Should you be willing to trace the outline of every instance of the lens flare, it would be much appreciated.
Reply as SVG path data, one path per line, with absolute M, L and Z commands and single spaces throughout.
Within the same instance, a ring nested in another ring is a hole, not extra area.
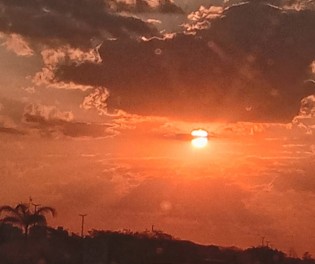
M 206 147 L 208 143 L 208 139 L 205 137 L 199 137 L 192 139 L 191 143 L 193 147 L 198 148 L 202 148 Z

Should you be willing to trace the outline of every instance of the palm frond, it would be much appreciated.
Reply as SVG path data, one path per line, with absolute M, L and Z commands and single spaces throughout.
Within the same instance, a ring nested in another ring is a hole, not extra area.
M 30 224 L 37 225 L 45 226 L 47 225 L 47 221 L 45 216 L 43 215 L 39 215 L 35 214 L 31 216 L 30 219 Z
M 29 205 L 24 203 L 22 203 L 18 204 L 15 208 L 15 210 L 21 214 L 24 214 L 22 215 L 29 213 Z
M 8 217 L 3 217 L 5 218 L 1 219 L 2 222 L 15 224 L 22 225 L 22 224 L 19 218 L 18 218 L 11 216 L 6 216 Z
M 57 215 L 56 214 L 56 210 L 52 207 L 44 206 L 46 207 L 42 207 L 38 208 L 35 214 L 37 215 L 41 215 L 49 213 L 53 216 Z
M 15 215 L 17 214 L 16 209 L 10 206 L 1 206 L 0 209 L 0 215 L 2 212 L 11 214 Z

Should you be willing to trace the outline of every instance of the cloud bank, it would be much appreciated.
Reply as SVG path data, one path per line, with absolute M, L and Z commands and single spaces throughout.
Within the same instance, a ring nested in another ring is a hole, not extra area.
M 43 44 L 56 45 L 60 43 L 69 44 L 74 47 L 86 48 L 91 46 L 91 41 L 95 38 L 102 39 L 109 37 L 128 37 L 132 35 L 151 35 L 158 32 L 155 29 L 141 20 L 133 17 L 121 16 L 110 11 L 106 6 L 104 1 L 98 0 L 87 1 L 87 0 L 72 1 L 56 0 L 58 1 L 48 0 L 43 0 L 39 1 L 33 0 L 23 2 L 16 0 L 5 0 L 0 2 L 0 12 L 1 16 L 0 23 L 0 31 L 6 34 L 14 33 L 23 36 L 34 45 Z
M 122 109 L 132 113 L 147 115 L 161 115 L 191 119 L 199 119 L 223 121 L 247 121 L 288 122 L 298 113 L 301 99 L 314 93 L 314 83 L 304 81 L 311 76 L 310 66 L 315 58 L 315 33 L 313 29 L 315 22 L 315 12 L 311 10 L 287 10 L 260 2 L 251 2 L 230 7 L 223 10 L 219 8 L 203 8 L 189 16 L 193 20 L 185 26 L 184 32 L 170 38 L 153 38 L 140 41 L 129 39 L 121 39 L 105 41 L 99 50 L 102 63 L 97 65 L 89 63 L 71 66 L 61 66 L 56 73 L 57 80 L 95 86 L 104 86 L 108 88 L 110 95 L 108 102 L 109 107 Z
M 311 9 L 289 8 L 287 1 L 285 6 L 276 6 L 260 1 L 252 1 L 226 7 L 202 7 L 189 15 L 181 33 L 163 35 L 154 26 L 130 15 L 116 13 L 120 11 L 111 9 L 113 4 L 140 9 L 132 12 L 146 12 L 144 7 L 163 13 L 163 6 L 177 6 L 171 1 L 164 1 L 156 5 L 143 1 L 137 1 L 133 4 L 119 1 L 113 2 L 94 0 L 66 1 L 62 0 L 54 1 L 48 0 L 23 2 L 6 0 L 1 3 L 0 31 L 9 37 L 5 45 L 18 54 L 27 56 L 36 50 L 40 50 L 44 65 L 43 70 L 34 76 L 34 84 L 53 88 L 90 90 L 89 107 L 104 105 L 105 111 L 118 109 L 132 114 L 143 115 L 154 115 L 191 120 L 225 121 L 288 122 L 299 113 L 301 99 L 314 94 L 314 74 L 312 70 L 315 54 L 315 33 L 313 29 L 315 22 L 315 11 Z

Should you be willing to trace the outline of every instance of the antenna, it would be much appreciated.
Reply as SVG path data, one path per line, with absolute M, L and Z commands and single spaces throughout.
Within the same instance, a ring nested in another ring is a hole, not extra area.
M 87 217 L 87 214 L 80 214 L 78 215 L 82 218 L 81 221 L 81 236 L 83 239 L 84 229 L 84 219 L 86 215 Z
M 37 207 L 41 206 L 41 204 L 30 203 L 34 206 L 34 213 L 35 215 L 37 211 Z

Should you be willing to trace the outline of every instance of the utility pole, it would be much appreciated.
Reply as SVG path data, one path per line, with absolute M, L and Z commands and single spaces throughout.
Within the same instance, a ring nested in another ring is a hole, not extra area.
M 81 221 L 81 236 L 83 239 L 84 229 L 84 219 L 86 215 L 87 217 L 87 214 L 80 214 L 78 215 L 82 218 Z

